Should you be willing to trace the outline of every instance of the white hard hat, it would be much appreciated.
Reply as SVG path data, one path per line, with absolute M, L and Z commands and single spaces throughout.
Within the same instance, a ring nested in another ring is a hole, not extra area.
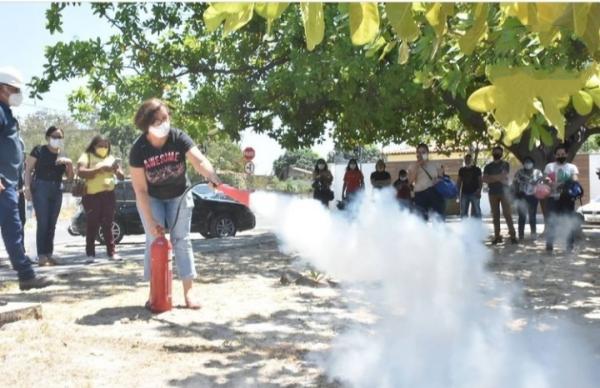
M 4 67 L 0 67 L 0 84 L 6 84 L 18 89 L 23 89 L 23 78 L 21 74 L 18 70 L 13 67 L 6 66 Z

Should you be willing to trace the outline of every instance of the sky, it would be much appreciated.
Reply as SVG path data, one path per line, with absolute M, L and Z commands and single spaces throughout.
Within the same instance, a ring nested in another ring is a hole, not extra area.
M 46 29 L 45 11 L 49 8 L 50 2 L 5 2 L 0 0 L 0 37 L 2 37 L 2 54 L 0 58 L 0 66 L 12 65 L 21 71 L 27 82 L 34 76 L 41 76 L 45 62 L 44 53 L 45 46 L 52 45 L 60 41 L 69 41 L 77 38 L 84 39 L 95 37 L 108 37 L 111 33 L 111 28 L 107 23 L 93 15 L 88 4 L 67 7 L 63 13 L 63 33 L 52 35 Z M 67 96 L 74 89 L 84 84 L 84 79 L 76 79 L 67 82 L 63 81 L 53 84 L 50 91 L 43 95 L 43 100 L 37 101 L 26 98 L 22 106 L 15 109 L 16 116 L 23 117 L 39 110 L 68 114 Z M 251 145 L 257 152 L 254 160 L 256 174 L 271 174 L 273 161 L 284 152 L 276 141 L 264 135 L 259 135 L 248 130 L 241 135 L 241 149 Z M 312 149 L 324 158 L 333 147 L 333 142 L 328 138 L 324 144 L 316 146 Z

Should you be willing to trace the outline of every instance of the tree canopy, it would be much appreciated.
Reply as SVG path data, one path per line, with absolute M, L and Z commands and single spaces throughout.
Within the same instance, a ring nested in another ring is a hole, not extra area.
M 92 12 L 112 25 L 116 33 L 106 40 L 94 39 L 59 43 L 46 49 L 47 64 L 43 74 L 31 80 L 33 94 L 40 97 L 55 81 L 88 75 L 88 85 L 72 94 L 69 106 L 80 115 L 93 115 L 110 127 L 129 125 L 136 106 L 145 98 L 156 96 L 166 99 L 174 111 L 174 122 L 199 138 L 215 126 L 236 140 L 244 128 L 267 134 L 288 148 L 308 147 L 329 133 L 339 147 L 346 149 L 377 142 L 431 143 L 443 150 L 477 147 L 502 141 L 518 158 L 531 153 L 539 163 L 548 159 L 553 146 L 564 139 L 572 144 L 572 156 L 589 136 L 599 132 L 600 80 L 597 67 L 600 19 L 600 4 L 590 3 L 455 3 L 325 3 L 215 3 L 211 5 L 194 3 L 91 3 Z M 49 32 L 61 31 L 63 4 L 53 4 L 47 12 Z

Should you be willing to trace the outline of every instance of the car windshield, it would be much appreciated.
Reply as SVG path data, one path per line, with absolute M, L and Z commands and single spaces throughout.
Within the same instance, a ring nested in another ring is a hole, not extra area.
M 198 185 L 194 186 L 192 190 L 197 194 L 204 196 L 205 195 L 210 195 L 214 194 L 214 191 L 207 185 L 209 184 L 196 184 Z
M 197 185 L 193 187 L 192 191 L 201 197 L 205 198 L 209 198 L 227 200 L 231 201 L 231 199 L 227 196 L 220 192 L 215 191 L 207 184 L 197 184 Z

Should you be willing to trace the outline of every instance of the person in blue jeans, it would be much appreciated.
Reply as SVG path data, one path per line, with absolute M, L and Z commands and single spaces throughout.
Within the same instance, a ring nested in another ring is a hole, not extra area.
M 457 187 L 460 193 L 459 199 L 460 207 L 460 212 L 461 218 L 466 218 L 469 213 L 469 205 L 471 208 L 471 217 L 481 218 L 481 211 L 480 204 L 482 185 L 482 172 L 480 168 L 473 164 L 472 155 L 468 154 L 464 158 L 464 167 L 459 168 L 457 183 Z
M 532 239 L 537 238 L 537 224 L 536 217 L 539 200 L 534 196 L 535 186 L 543 180 L 543 175 L 541 171 L 535 168 L 534 160 L 530 157 L 525 157 L 523 161 L 523 167 L 516 172 L 513 181 L 513 192 L 515 196 L 515 202 L 518 214 L 518 237 L 520 241 L 524 239 L 525 224 L 528 217 L 529 220 L 530 230 Z
M 185 307 L 197 310 L 200 306 L 192 296 L 191 291 L 196 272 L 190 237 L 191 220 L 194 204 L 192 195 L 188 190 L 190 185 L 186 175 L 186 164 L 187 160 L 202 175 L 215 185 L 220 184 L 220 180 L 209 161 L 185 132 L 171 126 L 170 113 L 165 103 L 158 99 L 150 99 L 142 104 L 135 115 L 135 124 L 142 132 L 131 148 L 129 159 L 132 183 L 136 196 L 137 207 L 146 233 L 146 247 L 144 267 L 144 278 L 149 281 L 151 272 L 150 247 L 154 239 L 164 234 L 168 227 L 178 274 L 183 284 Z M 150 299 L 145 306 L 150 309 Z
M 37 288 L 43 288 L 53 284 L 53 279 L 43 276 L 37 276 L 29 259 L 25 254 L 22 239 L 22 224 L 19 216 L 18 201 L 18 191 L 17 187 L 23 162 L 23 144 L 20 135 L 18 123 L 14 116 L 11 108 L 20 105 L 22 98 L 21 90 L 23 85 L 22 77 L 16 69 L 4 66 L 0 71 L 0 227 L 3 241 L 13 268 L 17 273 L 20 290 L 26 290 Z
M 24 194 L 27 200 L 32 200 L 35 211 L 37 224 L 36 239 L 39 266 L 57 265 L 58 261 L 54 255 L 54 240 L 56 225 L 62 204 L 62 180 L 65 173 L 68 179 L 72 179 L 74 175 L 72 161 L 61 154 L 64 147 L 64 133 L 62 129 L 52 126 L 45 133 L 48 144 L 35 146 L 27 159 L 26 165 Z

